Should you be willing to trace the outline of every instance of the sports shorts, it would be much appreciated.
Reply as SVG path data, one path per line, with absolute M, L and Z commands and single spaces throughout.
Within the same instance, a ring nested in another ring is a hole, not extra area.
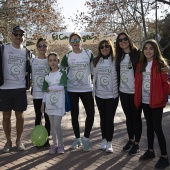
M 21 112 L 25 111 L 27 108 L 27 97 L 26 90 L 25 88 L 21 88 L 19 89 L 0 89 L 0 111 L 5 111 L 7 112 L 12 110 L 16 111 Z

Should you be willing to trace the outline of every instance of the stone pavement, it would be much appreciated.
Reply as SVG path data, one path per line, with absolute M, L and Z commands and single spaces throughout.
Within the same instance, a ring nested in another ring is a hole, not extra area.
M 24 113 L 25 117 L 25 124 L 23 136 L 23 141 L 26 147 L 26 151 L 17 151 L 15 147 L 15 140 L 16 136 L 15 127 L 15 117 L 13 113 L 12 118 L 12 137 L 13 147 L 11 152 L 4 154 L 1 150 L 6 142 L 1 123 L 0 124 L 0 170 L 7 170 L 5 169 L 14 170 L 56 170 L 60 169 L 65 170 L 113 170 L 111 169 L 120 170 L 132 170 L 130 169 L 139 170 L 149 170 L 154 169 L 154 166 L 158 159 L 160 154 L 158 144 L 155 136 L 155 148 L 156 158 L 150 161 L 141 162 L 139 159 L 140 155 L 144 152 L 147 147 L 145 119 L 142 116 L 143 124 L 143 130 L 140 145 L 141 150 L 139 154 L 135 156 L 131 156 L 126 153 L 128 152 L 123 152 L 122 148 L 127 141 L 127 133 L 125 123 L 125 117 L 122 111 L 120 104 L 117 110 L 115 118 L 115 132 L 113 138 L 113 146 L 114 152 L 110 154 L 106 153 L 103 151 L 98 150 L 101 140 L 100 124 L 98 111 L 96 107 L 95 108 L 96 111 L 94 125 L 92 130 L 90 140 L 91 138 L 92 150 L 89 152 L 84 152 L 81 147 L 76 150 L 71 150 L 70 146 L 74 137 L 72 128 L 71 123 L 71 117 L 69 112 L 63 118 L 62 124 L 63 130 L 65 149 L 65 154 L 61 155 L 58 154 L 52 155 L 47 154 L 48 150 L 40 149 L 42 150 L 36 150 L 33 146 L 30 139 L 30 135 L 31 131 L 34 127 L 34 112 L 32 103 L 32 99 L 28 90 L 28 99 L 29 99 L 27 111 Z M 169 102 L 164 110 L 163 123 L 163 127 L 165 136 L 167 141 L 168 154 L 170 158 L 170 105 Z M 84 127 L 85 111 L 80 101 L 80 118 L 79 116 L 81 131 L 83 136 Z M 0 113 L 0 120 L 2 123 L 2 113 Z M 170 165 L 166 170 L 170 169 Z M 49 141 L 52 143 L 52 140 Z

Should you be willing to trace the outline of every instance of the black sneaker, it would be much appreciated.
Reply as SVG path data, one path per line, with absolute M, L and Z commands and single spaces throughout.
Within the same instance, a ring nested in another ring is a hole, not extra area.
M 147 160 L 155 158 L 155 154 L 154 151 L 147 150 L 141 157 L 140 155 L 140 160 Z
M 169 166 L 169 161 L 168 157 L 166 158 L 161 156 L 157 163 L 156 162 L 155 168 L 160 169 L 164 169 Z
M 49 149 L 50 147 L 49 140 L 49 138 L 43 146 L 45 149 Z
M 132 147 L 134 144 L 130 139 L 125 146 L 123 148 L 124 151 L 129 151 Z
M 137 155 L 135 154 L 139 153 L 140 149 L 139 150 L 139 145 L 138 144 L 134 144 L 130 150 L 129 149 L 129 154 L 132 155 Z
M 43 146 L 36 146 L 34 147 L 38 150 L 43 148 Z

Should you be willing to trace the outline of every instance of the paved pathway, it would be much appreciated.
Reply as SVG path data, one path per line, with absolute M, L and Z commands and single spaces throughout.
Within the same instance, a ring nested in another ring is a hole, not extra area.
M 97 108 L 95 107 L 96 112 L 95 117 L 94 125 L 91 134 L 91 138 L 92 150 L 89 152 L 84 152 L 81 147 L 76 150 L 72 150 L 69 148 L 71 144 L 74 137 L 71 125 L 71 120 L 70 113 L 67 113 L 63 118 L 62 124 L 64 133 L 65 154 L 61 155 L 56 154 L 52 155 L 47 154 L 48 150 L 36 150 L 33 146 L 30 139 L 30 135 L 31 131 L 34 127 L 34 112 L 32 103 L 32 99 L 28 92 L 29 103 L 27 111 L 25 113 L 25 126 L 23 136 L 23 140 L 27 149 L 24 151 L 17 151 L 14 145 L 10 153 L 2 153 L 1 149 L 2 149 L 5 143 L 5 139 L 1 123 L 0 126 L 0 170 L 7 170 L 5 169 L 14 170 L 59 170 L 57 169 L 66 170 L 121 170 L 132 170 L 130 169 L 139 170 L 149 170 L 154 169 L 154 166 L 158 159 L 160 154 L 157 139 L 155 139 L 155 146 L 156 158 L 150 161 L 143 162 L 139 161 L 139 157 L 145 150 L 147 145 L 146 136 L 146 127 L 144 118 L 142 118 L 143 122 L 143 131 L 141 140 L 140 145 L 141 152 L 135 156 L 131 156 L 121 150 L 123 146 L 127 141 L 127 135 L 125 123 L 125 118 L 120 105 L 117 110 L 115 118 L 115 131 L 113 139 L 113 146 L 114 152 L 110 154 L 106 153 L 103 151 L 98 150 L 99 145 L 101 141 L 101 134 L 99 126 L 99 116 Z M 170 105 L 168 104 L 164 111 L 163 122 L 163 127 L 165 135 L 167 140 L 168 154 L 170 158 Z M 83 106 L 80 101 L 80 123 L 82 135 L 83 135 L 85 114 Z M 15 118 L 13 113 L 12 120 L 12 141 L 15 145 L 15 139 L 16 135 L 15 128 Z M 0 112 L 0 122 L 2 122 L 2 115 Z M 170 165 L 166 170 L 170 169 Z M 52 140 L 49 141 L 52 143 Z

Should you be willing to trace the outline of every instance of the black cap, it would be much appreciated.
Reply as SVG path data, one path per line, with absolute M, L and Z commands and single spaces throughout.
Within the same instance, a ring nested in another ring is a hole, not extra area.
M 14 27 L 12 32 L 15 32 L 19 30 L 23 31 L 24 34 L 25 32 L 25 30 L 20 26 L 16 26 Z

